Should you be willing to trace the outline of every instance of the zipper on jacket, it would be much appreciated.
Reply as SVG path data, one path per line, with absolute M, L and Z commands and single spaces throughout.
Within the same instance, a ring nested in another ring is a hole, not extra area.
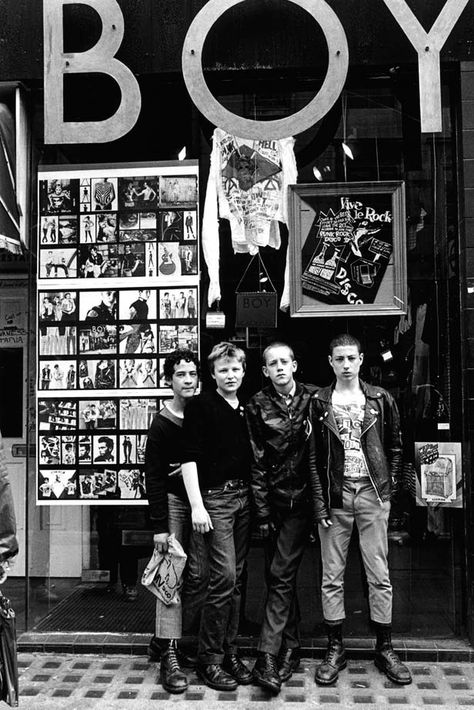
M 369 477 L 376 493 L 377 500 L 381 506 L 383 506 L 383 502 L 381 498 L 379 490 L 371 472 L 370 468 L 370 464 L 368 459 L 363 450 L 362 451 L 366 464 Z M 376 423 L 377 419 L 375 417 L 368 427 L 361 433 L 361 437 Z

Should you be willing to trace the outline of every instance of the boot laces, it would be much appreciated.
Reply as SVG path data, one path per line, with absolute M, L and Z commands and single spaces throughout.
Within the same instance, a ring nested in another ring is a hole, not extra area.
M 175 671 L 180 670 L 180 667 L 178 659 L 177 650 L 176 646 L 171 643 L 167 650 L 166 655 L 166 659 L 168 667 L 170 671 Z
M 393 664 L 400 664 L 401 662 L 397 654 L 394 650 L 393 648 L 387 648 L 383 652 L 386 658 Z
M 328 647 L 325 658 L 325 662 L 331 665 L 335 665 L 335 661 L 336 661 L 341 649 L 340 649 L 338 644 L 332 642 Z

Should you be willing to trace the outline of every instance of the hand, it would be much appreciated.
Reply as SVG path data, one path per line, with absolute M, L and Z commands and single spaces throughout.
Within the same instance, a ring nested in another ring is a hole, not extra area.
M 266 522 L 268 523 L 263 523 L 258 525 L 258 529 L 259 533 L 262 538 L 267 538 L 271 536 L 275 531 L 275 525 L 271 522 Z
M 202 534 L 206 533 L 213 529 L 213 525 L 210 517 L 207 511 L 203 505 L 192 509 L 192 522 L 193 530 Z
M 322 519 L 319 523 L 322 527 L 326 529 L 333 525 L 332 524 L 331 520 L 328 518 L 324 519 Z
M 162 553 L 166 553 L 168 549 L 168 542 L 169 532 L 154 534 L 153 539 L 154 544 L 156 551 Z

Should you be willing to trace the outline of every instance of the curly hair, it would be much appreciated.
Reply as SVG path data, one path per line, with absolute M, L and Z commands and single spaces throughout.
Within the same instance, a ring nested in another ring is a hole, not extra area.
M 167 355 L 164 361 L 163 370 L 164 377 L 167 381 L 171 381 L 172 378 L 175 371 L 175 366 L 177 365 L 182 361 L 189 362 L 195 364 L 197 370 L 199 375 L 199 361 L 197 355 L 191 350 L 184 348 L 179 348 Z

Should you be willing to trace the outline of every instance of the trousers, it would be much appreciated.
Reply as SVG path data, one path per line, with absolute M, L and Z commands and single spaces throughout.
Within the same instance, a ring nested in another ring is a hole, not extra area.
M 366 574 L 368 586 L 370 615 L 373 622 L 384 624 L 391 624 L 392 616 L 392 587 L 390 582 L 388 566 L 388 542 L 387 533 L 390 502 L 380 503 L 369 478 L 356 480 L 345 479 L 343 486 L 343 508 L 331 508 L 330 515 L 332 525 L 328 528 L 318 525 L 321 548 L 322 568 L 322 604 L 324 619 L 329 622 L 338 623 L 345 619 L 344 594 L 344 577 L 350 540 L 354 523 L 358 528 L 360 550 Z
M 250 515 L 248 486 L 244 484 L 237 487 L 230 487 L 228 482 L 219 487 L 202 491 L 203 502 L 214 528 L 203 536 L 207 550 L 207 556 L 209 567 L 209 580 L 206 598 L 202 611 L 198 650 L 198 661 L 203 664 L 221 664 L 225 654 L 237 653 L 236 640 L 239 623 L 243 566 L 247 555 L 249 543 Z
M 184 572 L 178 597 L 178 603 L 166 605 L 158 597 L 156 601 L 155 636 L 161 639 L 178 639 L 185 633 L 191 633 L 199 624 L 202 607 L 206 592 L 208 576 L 207 565 L 207 554 L 203 536 L 192 531 L 190 506 L 178 496 L 168 492 L 168 521 L 170 534 L 174 533 L 187 555 L 186 567 Z

